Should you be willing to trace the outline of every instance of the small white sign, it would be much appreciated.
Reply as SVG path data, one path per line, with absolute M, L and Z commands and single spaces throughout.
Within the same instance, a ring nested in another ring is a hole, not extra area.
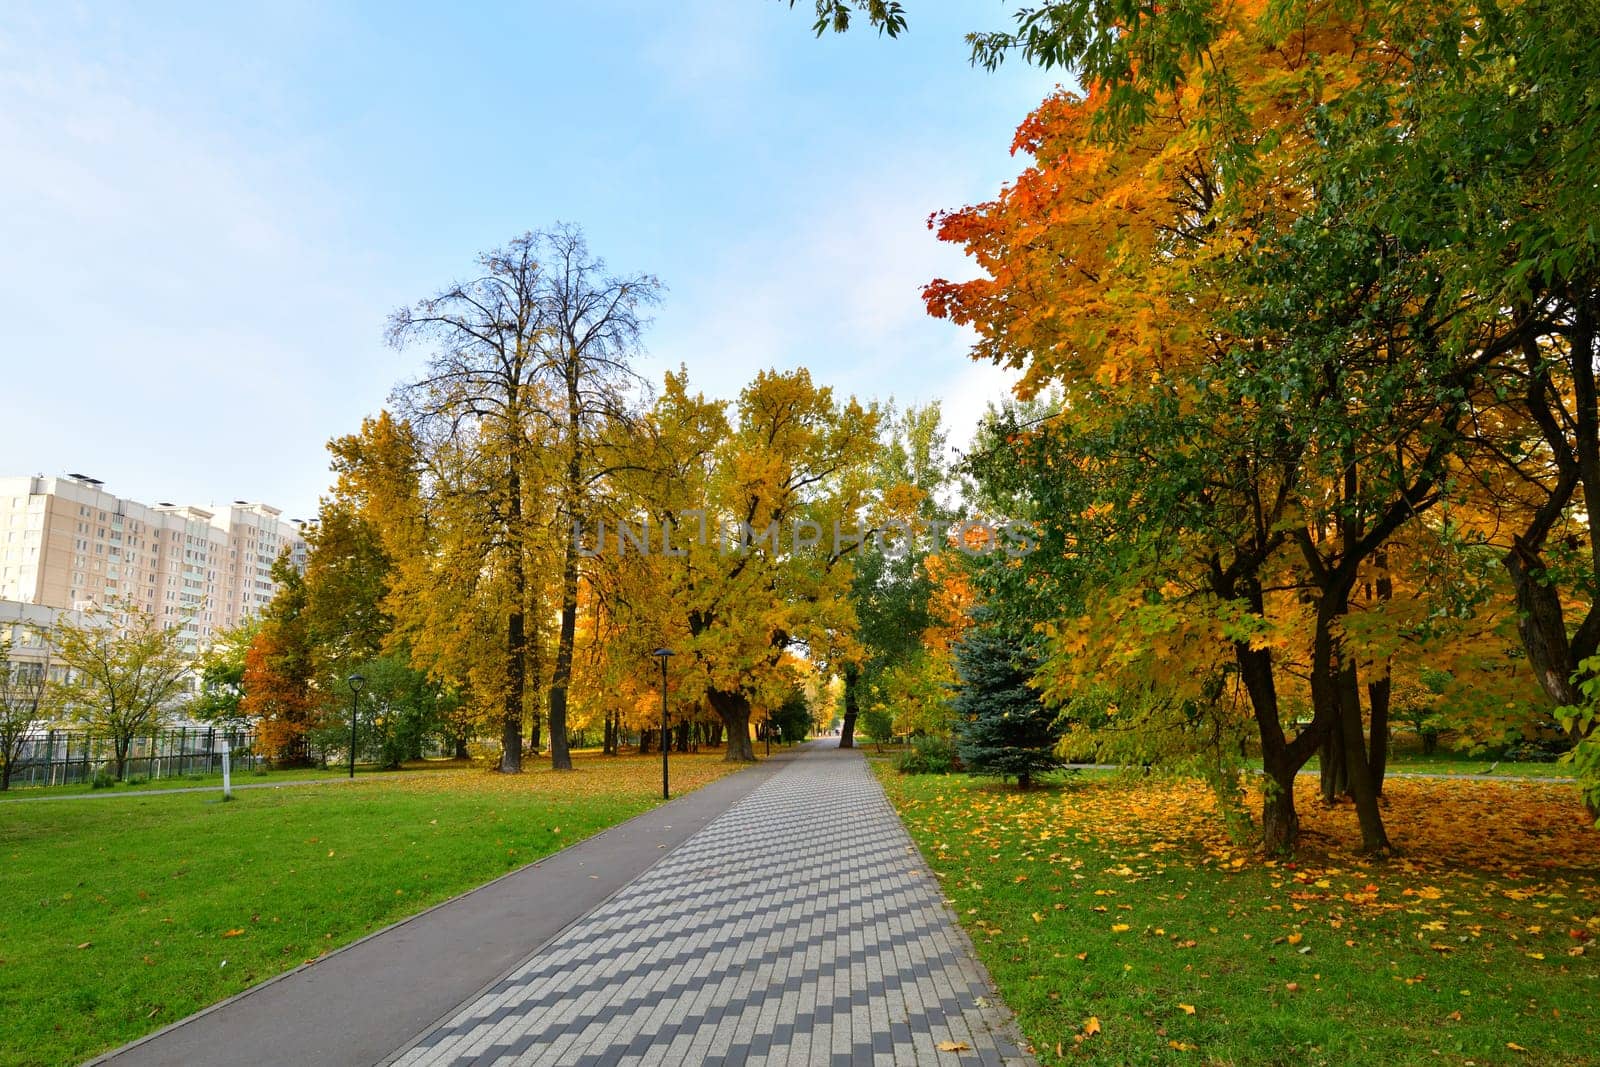
M 220 750 L 222 758 L 223 785 L 224 799 L 231 799 L 230 746 L 228 740 L 222 740 Z

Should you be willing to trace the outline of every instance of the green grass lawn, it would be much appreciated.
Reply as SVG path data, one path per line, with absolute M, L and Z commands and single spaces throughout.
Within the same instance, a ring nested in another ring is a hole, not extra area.
M 156 790 L 214 787 L 221 791 L 222 775 L 218 773 L 175 775 L 152 779 L 136 776 L 107 788 L 98 790 L 87 784 L 47 786 L 29 785 L 25 782 L 15 782 L 10 790 L 0 793 L 0 801 L 50 796 L 117 793 Z M 231 774 L 232 785 L 270 784 L 276 781 L 289 781 L 345 777 L 349 774 L 347 768 L 302 767 L 298 768 L 247 770 L 233 770 Z M 357 766 L 357 776 L 373 772 L 376 768 Z
M 1386 766 L 1389 772 L 1400 772 L 1478 775 L 1497 777 L 1568 778 L 1574 776 L 1571 765 L 1555 762 L 1497 760 L 1470 756 L 1460 752 L 1436 751 L 1427 755 L 1417 752 L 1402 752 L 1391 758 Z M 1308 765 L 1309 770 L 1317 770 L 1320 763 L 1314 758 Z
M 206 793 L 0 805 L 0 1064 L 71 1064 L 144 1034 L 256 983 L 659 804 L 659 764 L 654 758 L 590 756 L 569 776 L 542 770 L 514 778 L 467 770 L 431 772 L 340 786 L 241 791 L 230 804 Z M 687 791 L 730 770 L 717 753 L 673 758 L 674 794 Z
M 1105 776 L 1085 777 L 1026 795 L 962 776 L 906 778 L 877 762 L 879 775 L 1041 1062 L 1247 1064 L 1460 1063 L 1580 1064 L 1600 1061 L 1600 972 L 1590 940 L 1600 935 L 1600 844 L 1572 794 L 1558 786 L 1412 781 L 1394 788 L 1387 817 L 1407 852 L 1400 859 L 1369 863 L 1342 850 L 1355 836 L 1347 806 L 1325 813 L 1310 798 L 1316 782 L 1306 782 L 1301 809 L 1308 841 L 1294 865 L 1268 862 L 1222 835 L 1201 789 Z

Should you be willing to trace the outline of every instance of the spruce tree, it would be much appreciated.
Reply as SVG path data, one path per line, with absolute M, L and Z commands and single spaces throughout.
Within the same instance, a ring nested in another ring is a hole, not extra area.
M 1046 708 L 1029 681 L 1038 664 L 1019 639 L 997 626 L 981 622 L 969 630 L 955 649 L 955 664 L 959 680 L 953 703 L 957 718 L 958 755 L 970 773 L 1017 778 L 1020 789 L 1028 789 L 1037 774 L 1063 766 L 1054 749 L 1060 733 L 1055 714 Z

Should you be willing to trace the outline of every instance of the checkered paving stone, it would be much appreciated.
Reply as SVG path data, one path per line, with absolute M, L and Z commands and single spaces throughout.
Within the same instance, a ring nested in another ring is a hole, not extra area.
M 942 901 L 940 890 L 859 753 L 820 747 L 797 759 L 509 975 L 424 1036 L 395 1061 L 398 1065 L 535 1064 L 541 1065 L 682 1064 L 814 1065 L 1031 1064 L 983 969 Z M 964 1043 L 965 1051 L 940 1051 L 940 1042 Z

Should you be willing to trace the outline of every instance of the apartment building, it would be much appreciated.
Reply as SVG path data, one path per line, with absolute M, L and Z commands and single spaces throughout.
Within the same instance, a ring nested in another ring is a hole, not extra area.
M 147 505 L 113 495 L 96 479 L 74 473 L 64 477 L 0 477 L 0 599 L 60 610 L 74 610 L 119 599 L 134 603 L 172 625 L 180 625 L 196 651 L 208 646 L 217 631 L 232 627 L 260 611 L 273 597 L 270 568 L 284 548 L 302 565 L 306 549 L 299 524 L 269 505 L 237 501 L 217 509 L 167 503 Z

